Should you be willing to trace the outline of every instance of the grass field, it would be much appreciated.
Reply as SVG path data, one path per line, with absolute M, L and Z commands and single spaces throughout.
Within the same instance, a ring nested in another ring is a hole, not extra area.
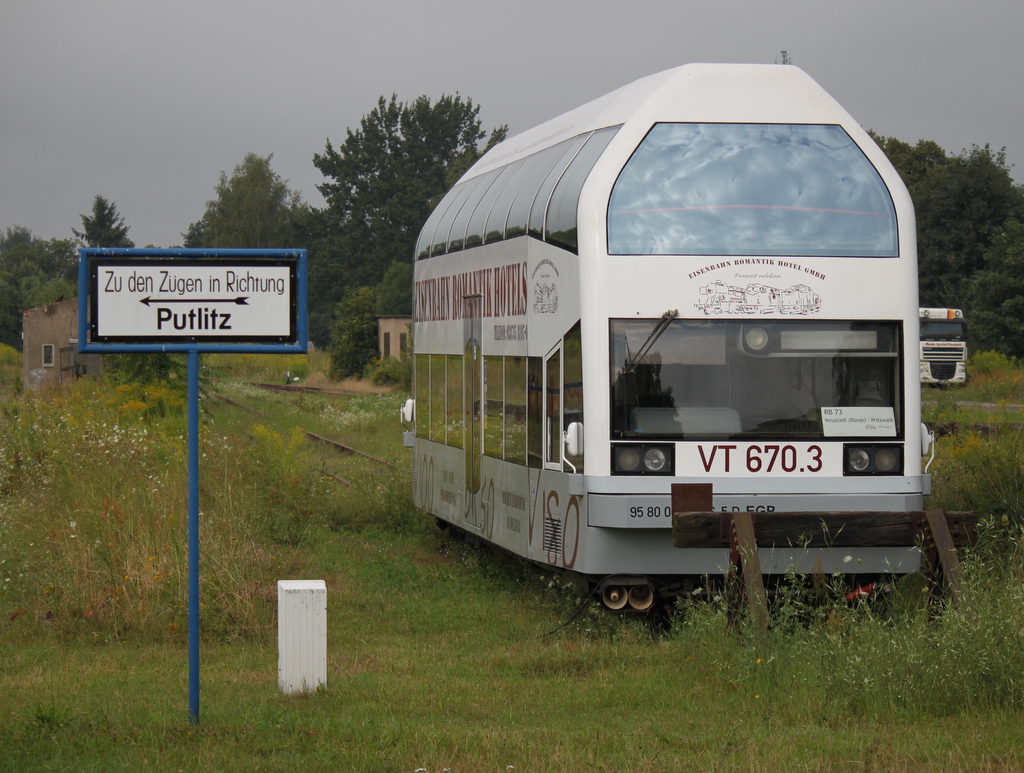
M 988 524 L 981 547 L 967 555 L 964 602 L 929 624 L 916 576 L 906 577 L 886 603 L 812 606 L 798 592 L 780 599 L 768 637 L 727 633 L 722 607 L 713 600 L 680 608 L 669 631 L 588 607 L 560 578 L 448 538 L 411 507 L 408 450 L 401 448 L 398 393 L 279 394 L 251 388 L 249 380 L 279 380 L 278 363 L 209 360 L 202 439 L 203 609 L 200 725 L 189 725 L 186 633 L 184 416 L 177 384 L 148 388 L 87 384 L 52 400 L 22 399 L 12 388 L 0 409 L 0 771 L 489 771 L 1024 771 L 1024 513 L 1021 439 L 1015 430 L 987 438 L 969 432 L 939 440 L 933 506 L 983 511 Z M 276 580 L 323 578 L 328 586 L 328 684 L 309 696 L 283 696 L 276 686 Z M 310 442 L 297 426 L 375 455 L 376 461 Z M 302 380 L 318 382 L 319 364 L 315 360 L 288 364 Z M 986 384 L 986 396 L 1004 390 L 1003 406 L 1014 404 L 1013 386 Z M 937 410 L 948 410 L 949 390 L 937 395 Z M 959 399 L 987 403 L 967 388 Z M 1015 411 L 1003 409 L 998 420 L 1013 422 Z

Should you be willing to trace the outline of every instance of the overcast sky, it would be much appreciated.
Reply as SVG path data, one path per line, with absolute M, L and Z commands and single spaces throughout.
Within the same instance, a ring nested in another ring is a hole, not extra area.
M 478 103 L 484 129 L 507 123 L 512 135 L 647 74 L 690 62 L 781 62 L 781 51 L 832 94 L 865 128 L 912 143 L 929 138 L 953 154 L 977 144 L 1005 147 L 1015 180 L 1024 181 L 1024 103 L 1018 87 L 1024 68 L 1024 3 L 1019 0 L 723 0 L 696 3 L 689 0 L 517 0 L 503 4 L 459 0 L 344 2 L 336 0 L 174 0 L 0 0 L 0 229 L 24 225 L 40 238 L 70 238 L 98 193 L 115 203 L 137 245 L 177 246 L 190 223 L 200 219 L 222 171 L 229 174 L 248 152 L 273 155 L 272 168 L 316 207 L 324 205 L 315 185 L 325 182 L 311 161 L 330 139 L 337 147 L 383 94 L 403 101 L 457 93 Z

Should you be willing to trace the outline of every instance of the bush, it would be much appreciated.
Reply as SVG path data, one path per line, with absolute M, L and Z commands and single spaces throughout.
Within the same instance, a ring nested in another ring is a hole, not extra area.
M 392 358 L 374 359 L 368 367 L 366 375 L 375 385 L 398 386 L 409 390 L 412 385 L 412 359 L 408 356 L 402 361 Z
M 22 354 L 12 347 L 6 344 L 0 343 L 0 366 L 14 365 L 20 368 L 22 363 Z
M 1012 522 L 1024 525 L 1024 435 L 1019 431 L 1005 430 L 990 439 L 984 439 L 978 432 L 967 431 L 939 439 L 936 458 L 931 470 L 936 483 L 930 506 L 953 510 L 961 510 L 1000 516 L 1006 515 Z
M 10 346 L 0 342 L 0 395 L 5 391 L 19 394 L 22 390 L 22 353 Z
M 1013 376 L 1016 368 L 1016 362 L 1005 354 L 993 351 L 984 351 L 976 354 L 970 358 L 967 364 L 969 376 L 988 375 L 1008 377 Z
M 337 310 L 336 321 L 332 330 L 329 349 L 331 362 L 331 377 L 337 379 L 361 375 L 369 362 L 378 355 L 378 324 L 376 312 L 376 293 L 372 288 L 362 287 L 348 289 Z

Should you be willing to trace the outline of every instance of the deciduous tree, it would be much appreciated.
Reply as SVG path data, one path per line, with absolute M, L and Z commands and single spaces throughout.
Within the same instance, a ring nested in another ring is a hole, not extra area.
M 973 276 L 970 283 L 971 293 L 969 323 L 968 327 L 972 349 L 976 351 L 996 351 L 1018 359 L 1024 357 L 1024 225 L 1013 220 L 1008 222 L 985 255 L 985 266 Z
M 6 235 L 0 239 L 0 341 L 21 350 L 22 310 L 74 297 L 77 291 L 77 255 L 74 242 L 67 239 L 42 240 L 34 238 L 28 229 L 16 227 L 7 229 Z
M 410 263 L 396 260 L 389 266 L 377 288 L 378 305 L 377 310 L 380 315 L 402 316 L 411 314 L 412 301 L 413 268 Z
M 381 96 L 376 107 L 363 117 L 357 130 L 348 129 L 345 141 L 337 148 L 328 140 L 324 153 L 314 155 L 314 164 L 328 181 L 318 186 L 328 205 L 309 226 L 314 234 L 310 249 L 310 330 L 314 341 L 325 336 L 338 299 L 347 287 L 377 287 L 394 261 L 410 265 L 416 238 L 433 205 L 468 166 L 480 156 L 479 142 L 488 135 L 480 129 L 479 109 L 470 99 L 446 95 L 434 102 L 424 95 L 407 105 L 393 96 L 388 100 Z M 505 126 L 491 132 L 492 142 L 505 136 Z M 411 305 L 397 313 L 411 313 Z
M 918 243 L 920 302 L 925 306 L 969 308 L 970 302 L 970 279 L 984 264 L 984 255 L 1009 219 L 1024 219 L 1024 191 L 1012 181 L 1004 152 L 976 146 L 957 155 L 947 155 L 934 141 L 920 140 L 914 147 L 893 138 L 874 136 L 909 188 L 915 206 Z
M 273 171 L 270 164 L 273 154 L 263 157 L 249 152 L 241 163 L 235 167 L 230 178 L 222 171 L 216 189 L 216 198 L 207 202 L 206 212 L 200 221 L 193 223 L 185 236 L 186 242 L 193 245 L 199 240 L 204 247 L 217 248 L 282 248 L 297 247 L 295 221 L 298 211 L 304 208 L 300 194 L 291 190 L 283 179 Z
M 361 375 L 369 362 L 378 355 L 377 340 L 377 300 L 375 291 L 370 287 L 348 288 L 338 307 L 329 348 L 332 378 L 342 378 Z

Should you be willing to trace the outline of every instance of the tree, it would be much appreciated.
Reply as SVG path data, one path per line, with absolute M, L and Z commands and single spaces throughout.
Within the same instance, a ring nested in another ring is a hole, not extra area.
M 933 168 L 948 165 L 949 158 L 944 150 L 934 141 L 921 139 L 914 147 L 893 137 L 886 137 L 868 132 L 885 153 L 902 178 L 908 189 L 912 189 L 924 180 Z
M 1010 218 L 1024 219 L 1024 198 L 1020 188 L 1013 184 L 1003 151 L 994 154 L 988 146 L 981 148 L 975 146 L 929 174 L 916 189 L 921 296 L 923 305 L 969 307 L 969 286 L 971 277 L 983 267 L 985 253 Z
M 189 249 L 202 247 L 206 226 L 206 217 L 204 213 L 204 217 L 190 225 L 188 231 L 182 234 L 183 242 L 182 246 Z
M 913 147 L 896 139 L 874 136 L 901 175 L 914 201 L 918 238 L 920 301 L 923 306 L 954 307 L 969 308 L 971 277 L 983 267 L 985 253 L 1010 218 L 1024 219 L 1024 191 L 1013 183 L 1003 151 L 994 152 L 987 145 L 982 148 L 976 146 L 950 157 L 934 142 L 922 140 Z
M 0 272 L 0 344 L 5 344 L 21 352 L 22 348 L 21 332 L 22 328 L 22 303 L 20 294 L 17 287 L 5 273 Z
M 33 237 L 30 229 L 18 225 L 6 228 L 6 232 L 0 238 L 0 269 L 2 269 L 5 259 L 9 251 L 19 244 L 27 244 L 33 242 Z
M 124 247 L 129 248 L 135 246 L 133 241 L 128 238 L 129 227 L 125 225 L 123 217 L 118 214 L 115 204 L 98 194 L 94 198 L 92 210 L 92 216 L 81 215 L 83 226 L 83 232 L 71 229 L 75 236 L 87 247 L 120 248 Z
M 994 240 L 992 246 L 985 255 L 985 268 L 974 275 L 970 283 L 971 293 L 969 329 L 972 350 L 977 351 L 996 351 L 1015 358 L 1024 358 L 1024 225 L 1013 219 Z
M 374 287 L 381 283 L 394 261 L 411 265 L 416 238 L 432 207 L 463 171 L 480 156 L 479 142 L 487 135 L 480 129 L 479 108 L 468 99 L 445 95 L 433 103 L 423 95 L 410 104 L 400 103 L 395 95 L 388 100 L 381 96 L 376 107 L 362 118 L 358 130 L 347 130 L 346 140 L 336 149 L 328 139 L 325 152 L 314 156 L 313 162 L 328 181 L 318 186 L 328 204 L 307 225 L 310 235 L 310 330 L 314 341 L 326 335 L 337 298 L 350 286 Z M 491 131 L 492 142 L 505 136 L 505 126 Z M 411 305 L 398 313 L 411 313 Z
M 241 164 L 236 166 L 230 179 L 223 171 L 216 189 L 217 198 L 207 202 L 206 212 L 201 220 L 191 225 L 185 237 L 187 243 L 194 244 L 201 240 L 201 246 L 213 248 L 280 248 L 295 247 L 296 232 L 295 223 L 296 212 L 304 208 L 300 194 L 289 189 L 286 181 L 273 171 L 270 164 L 273 153 L 264 158 L 254 153 L 248 153 Z
M 336 320 L 332 331 L 329 349 L 332 378 L 342 378 L 361 375 L 369 362 L 378 355 L 377 322 L 376 306 L 377 302 L 376 294 L 372 288 L 366 287 L 348 289 L 337 309 Z
M 406 316 L 411 315 L 412 303 L 413 268 L 411 263 L 395 260 L 390 265 L 377 288 L 377 295 L 378 301 L 377 312 L 381 315 Z
M 59 239 L 43 240 L 34 238 L 28 229 L 16 227 L 7 229 L 6 236 L 0 239 L 0 342 L 21 350 L 22 311 L 75 296 L 77 292 L 77 255 L 74 243 L 70 240 Z

